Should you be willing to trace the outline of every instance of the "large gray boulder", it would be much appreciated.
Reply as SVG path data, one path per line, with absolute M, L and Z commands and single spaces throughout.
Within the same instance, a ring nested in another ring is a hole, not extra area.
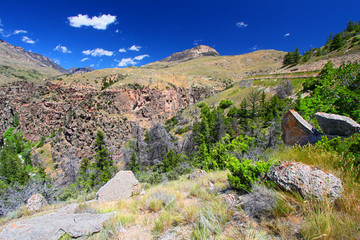
M 321 138 L 316 130 L 294 110 L 289 110 L 284 116 L 281 122 L 282 132 L 282 139 L 285 145 L 291 145 L 297 144 L 304 145 L 308 143 L 313 143 L 317 142 Z
M 341 180 L 333 175 L 313 167 L 300 163 L 285 161 L 280 163 L 277 165 L 273 166 L 267 174 L 267 178 L 278 186 L 282 189 L 299 193 L 302 197 L 306 198 L 313 197 L 320 200 L 326 198 L 333 200 L 339 198 L 343 192 L 343 188 Z
M 141 192 L 141 188 L 139 183 L 132 172 L 130 171 L 120 171 L 102 187 L 99 190 L 96 195 L 97 195 L 97 200 L 100 201 L 111 201 L 130 198 L 132 196 Z
M 36 211 L 40 210 L 40 209 L 48 204 L 45 198 L 40 194 L 33 194 L 27 201 L 27 202 L 26 206 L 28 210 L 32 211 Z
M 23 220 L 21 220 L 8 224 L 0 233 L 0 240 L 25 240 L 44 239 L 53 240 L 58 239 L 63 235 L 67 233 L 73 238 L 77 238 L 83 236 L 87 236 L 100 231 L 103 229 L 103 223 L 116 213 L 96 214 L 85 213 L 81 214 L 75 214 L 70 208 L 65 210 L 61 209 L 57 212 L 50 213 L 45 215 Z
M 316 119 L 324 133 L 328 135 L 334 135 L 343 136 L 347 137 L 360 132 L 360 125 L 357 123 L 351 118 L 344 116 L 335 114 L 331 114 L 320 112 L 319 112 L 315 114 Z

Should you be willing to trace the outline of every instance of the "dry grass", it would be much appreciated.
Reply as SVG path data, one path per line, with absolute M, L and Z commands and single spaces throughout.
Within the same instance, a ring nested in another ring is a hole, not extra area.
M 317 167 L 333 174 L 341 178 L 345 190 L 342 197 L 334 202 L 329 200 L 319 201 L 304 200 L 300 197 L 289 194 L 282 193 L 282 199 L 278 208 L 276 216 L 280 219 L 285 218 L 295 218 L 302 220 L 301 231 L 302 236 L 306 239 L 360 239 L 360 184 L 352 175 L 342 171 L 338 164 L 339 162 L 343 161 L 343 156 L 334 151 L 326 151 L 311 145 L 303 147 L 286 148 L 277 152 L 277 159 L 282 160 L 286 160 L 300 162 Z M 286 235 L 286 230 L 282 232 Z

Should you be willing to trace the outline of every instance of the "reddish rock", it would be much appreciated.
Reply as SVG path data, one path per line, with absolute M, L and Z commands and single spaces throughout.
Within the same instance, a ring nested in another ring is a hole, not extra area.
M 36 211 L 40 210 L 40 209 L 48 204 L 45 198 L 40 194 L 33 194 L 27 201 L 26 207 L 31 211 Z
M 291 146 L 295 144 L 305 145 L 308 142 L 312 142 L 312 138 L 316 136 L 316 132 L 311 125 L 305 120 L 294 110 L 289 110 L 284 116 L 282 120 L 281 125 L 283 133 L 282 135 L 282 139 L 285 145 L 289 145 Z
M 284 161 L 272 167 L 267 175 L 268 179 L 273 182 L 282 189 L 299 193 L 302 197 L 314 197 L 317 199 L 324 199 L 324 197 L 332 199 L 336 199 L 340 197 L 343 191 L 342 183 L 340 179 L 331 174 L 310 166 L 303 164 L 294 162 Z

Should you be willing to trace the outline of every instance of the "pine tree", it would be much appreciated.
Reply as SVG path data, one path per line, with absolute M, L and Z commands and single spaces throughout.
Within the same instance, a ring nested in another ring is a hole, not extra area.
M 103 132 L 99 130 L 98 129 L 97 134 L 97 135 L 95 139 L 95 149 L 96 155 L 95 153 L 94 163 L 92 164 L 92 168 L 94 171 L 92 174 L 91 178 L 92 182 L 92 186 L 96 186 L 102 183 L 105 183 L 110 180 L 115 170 L 111 156 L 111 153 L 109 152 L 104 140 L 105 137 Z

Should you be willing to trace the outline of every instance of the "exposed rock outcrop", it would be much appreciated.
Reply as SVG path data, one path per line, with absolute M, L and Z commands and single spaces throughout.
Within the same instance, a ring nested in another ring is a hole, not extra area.
M 305 198 L 314 197 L 320 200 L 326 198 L 332 199 L 336 199 L 340 197 L 343 191 L 343 188 L 341 180 L 333 175 L 323 171 L 307 165 L 299 163 L 284 161 L 272 167 L 268 173 L 267 176 L 268 179 L 273 182 L 279 187 L 284 190 L 296 192 Z
M 281 122 L 282 132 L 283 130 L 282 139 L 285 145 L 292 145 L 297 144 L 304 145 L 309 142 L 314 143 L 320 139 L 320 136 L 316 130 L 294 110 L 289 110 L 284 116 Z
M 185 61 L 189 60 L 203 56 L 219 56 L 219 54 L 214 48 L 204 45 L 199 45 L 195 47 L 190 49 L 185 50 L 181 52 L 177 52 L 166 58 L 161 60 L 160 62 L 164 62 L 181 61 Z
M 345 116 L 334 114 L 322 113 L 324 112 L 319 112 L 315 114 L 315 116 L 323 132 L 328 135 L 334 135 L 343 136 L 347 137 L 360 132 L 360 125 L 350 118 Z
M 32 211 L 36 211 L 40 210 L 40 209 L 48 204 L 45 198 L 40 194 L 33 194 L 27 201 L 27 202 L 26 206 L 28 210 Z
M 66 233 L 70 235 L 71 237 L 76 238 L 83 236 L 87 236 L 100 231 L 103 229 L 103 222 L 107 221 L 115 213 L 97 214 L 84 213 L 80 214 L 73 213 L 75 209 L 74 207 L 65 210 L 61 209 L 59 211 L 36 217 L 30 219 L 20 220 L 16 222 L 8 224 L 0 233 L 0 239 L 3 240 L 24 240 L 43 239 L 56 240 Z
M 140 184 L 131 171 L 120 171 L 102 187 L 99 190 L 96 194 L 97 196 L 97 200 L 100 201 L 111 201 L 130 198 L 132 196 L 136 194 L 140 194 L 141 190 Z

